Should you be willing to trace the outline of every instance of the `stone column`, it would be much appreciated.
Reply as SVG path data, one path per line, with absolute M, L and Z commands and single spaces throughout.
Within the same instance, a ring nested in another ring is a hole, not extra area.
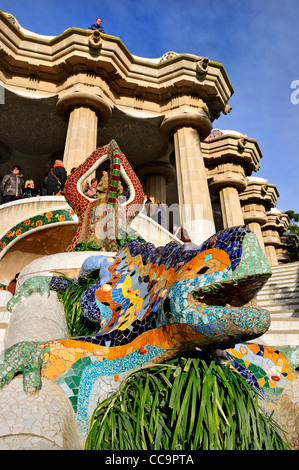
M 244 224 L 244 220 L 240 203 L 238 191 L 235 187 L 223 187 L 219 192 L 221 208 L 223 223 L 224 228 L 227 228 Z
M 278 263 L 275 246 L 271 245 L 265 245 L 265 250 L 266 256 L 271 267 L 272 266 L 277 266 L 278 264 Z
M 175 176 L 175 171 L 173 166 L 169 162 L 161 161 L 154 161 L 141 165 L 136 168 L 136 173 L 142 182 L 144 187 L 144 193 L 150 196 L 153 202 L 159 201 L 163 204 L 167 204 L 167 185 L 174 180 Z
M 169 115 L 165 117 L 160 127 L 161 135 L 168 139 L 173 139 L 175 149 L 176 169 L 180 210 L 181 216 L 181 224 L 188 232 L 191 239 L 194 243 L 200 244 L 215 233 L 215 227 L 210 196 L 207 179 L 203 156 L 201 150 L 200 141 L 208 136 L 211 130 L 212 125 L 204 109 L 196 111 L 188 109 L 189 111 Z
M 208 138 L 202 143 L 202 147 L 212 201 L 220 201 L 222 220 L 224 229 L 230 227 L 245 224 L 239 197 L 239 193 L 244 192 L 247 186 L 247 175 L 250 175 L 253 171 L 257 171 L 259 167 L 258 163 L 262 156 L 257 142 L 253 139 L 249 139 L 247 136 L 236 131 L 226 130 L 214 129 Z
M 254 232 L 258 239 L 260 246 L 266 255 L 266 248 L 265 250 L 264 240 L 262 234 L 260 222 L 255 221 L 251 221 L 251 222 L 247 219 L 245 217 L 245 222 L 252 232 Z
M 97 131 L 99 122 L 104 123 L 110 119 L 112 112 L 110 105 L 102 98 L 98 96 L 83 92 L 74 92 L 60 98 L 57 104 L 57 110 L 60 115 L 64 116 L 69 114 L 69 120 L 65 146 L 63 159 L 66 170 L 69 174 L 73 167 L 76 167 L 84 161 L 97 147 Z
M 250 177 L 248 183 L 246 190 L 240 194 L 240 198 L 244 220 L 245 224 L 255 233 L 259 241 L 261 247 L 266 255 L 266 251 L 261 227 L 265 225 L 267 221 L 267 217 L 266 212 L 275 206 L 277 199 L 279 195 L 275 185 L 269 184 L 267 180 L 259 177 Z
M 267 220 L 265 224 L 262 228 L 262 233 L 264 241 L 266 255 L 269 262 L 270 266 L 276 266 L 279 264 L 277 255 L 277 251 L 281 246 L 281 240 L 280 236 L 287 230 L 289 221 L 288 216 L 281 211 L 273 207 L 267 214 Z
M 153 202 L 160 201 L 163 203 L 166 203 L 166 180 L 164 176 L 160 174 L 151 174 L 146 177 L 145 184 L 145 193 L 150 196 L 153 197 Z
M 238 164 L 229 162 L 214 165 L 212 168 L 208 166 L 209 186 L 212 197 L 218 192 L 220 201 L 221 210 L 223 225 L 224 229 L 235 226 L 242 225 L 244 224 L 244 220 L 239 197 L 239 193 L 245 190 L 247 184 L 247 180 L 243 168 Z

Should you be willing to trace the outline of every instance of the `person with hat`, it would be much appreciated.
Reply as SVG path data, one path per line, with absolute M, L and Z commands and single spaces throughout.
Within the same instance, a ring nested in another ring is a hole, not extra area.
M 0 187 L 0 191 L 3 196 L 3 202 L 6 203 L 17 200 L 21 197 L 23 191 L 24 183 L 23 175 L 21 173 L 21 167 L 15 164 L 10 173 L 4 176 Z

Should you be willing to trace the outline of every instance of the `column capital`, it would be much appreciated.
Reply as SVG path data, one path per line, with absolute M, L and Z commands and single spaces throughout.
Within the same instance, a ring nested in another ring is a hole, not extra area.
M 101 124 L 107 123 L 110 119 L 112 115 L 112 108 L 107 101 L 103 98 L 97 95 L 85 92 L 73 92 L 68 94 L 61 97 L 57 102 L 56 107 L 58 114 L 64 117 L 67 113 L 71 112 L 74 108 L 84 107 L 88 108 L 96 112 L 99 116 L 99 120 Z
M 173 181 L 175 177 L 175 170 L 173 166 L 169 163 L 165 162 L 153 161 L 154 162 L 149 162 L 141 165 L 139 166 L 135 169 L 136 173 L 140 179 L 141 179 L 149 175 L 156 174 L 163 176 L 165 179 L 167 184 Z
M 267 223 L 267 218 L 266 214 L 262 205 L 252 204 L 247 206 L 242 206 L 242 209 L 244 221 L 246 225 L 250 224 L 251 223 L 257 223 L 261 226 Z
M 212 129 L 212 124 L 209 117 L 207 113 L 203 108 L 197 109 L 190 109 L 185 110 L 180 108 L 170 112 L 170 113 L 165 116 L 159 128 L 161 136 L 167 141 L 173 143 L 173 134 L 180 128 L 186 127 L 190 127 L 194 128 L 198 131 L 199 135 L 201 141 L 207 138 L 210 133 Z
M 245 176 L 240 172 L 229 171 L 225 171 L 221 173 L 217 173 L 210 175 L 212 176 L 209 182 L 209 186 L 210 190 L 214 191 L 218 191 L 224 188 L 229 188 L 231 187 L 236 188 L 239 193 L 245 191 L 247 184 L 247 180 Z

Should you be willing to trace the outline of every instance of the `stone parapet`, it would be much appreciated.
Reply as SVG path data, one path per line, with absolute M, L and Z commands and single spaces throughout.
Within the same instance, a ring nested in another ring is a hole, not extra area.
M 219 117 L 220 113 L 225 111 L 227 102 L 234 91 L 222 64 L 208 60 L 203 63 L 203 57 L 190 54 L 177 54 L 169 60 L 163 61 L 136 57 L 130 53 L 118 37 L 101 33 L 97 39 L 92 31 L 78 28 L 69 28 L 60 35 L 52 37 L 35 34 L 14 25 L 4 13 L 0 11 L 1 49 L 1 69 L 0 78 L 4 84 L 14 90 L 30 88 L 46 95 L 59 93 L 74 86 L 91 86 L 97 95 L 98 89 L 116 105 L 134 109 L 138 100 L 138 108 L 157 113 L 164 113 L 175 105 L 181 94 L 191 93 L 195 100 L 202 96 L 209 104 L 209 112 L 213 120 Z
M 243 171 L 246 176 L 250 176 L 252 172 L 256 172 L 259 168 L 259 164 L 262 154 L 257 141 L 237 132 L 229 131 L 230 130 L 224 131 L 219 130 L 219 134 L 214 137 L 212 133 L 205 141 L 201 143 L 202 150 L 206 166 L 208 170 L 215 168 L 219 165 L 226 163 L 232 163 L 243 168 Z
M 242 206 L 250 203 L 254 203 L 259 204 L 264 206 L 265 211 L 269 211 L 271 208 L 275 207 L 277 200 L 279 196 L 278 190 L 274 184 L 269 184 L 267 179 L 256 177 L 249 177 L 246 189 L 243 193 L 240 194 L 240 198 Z

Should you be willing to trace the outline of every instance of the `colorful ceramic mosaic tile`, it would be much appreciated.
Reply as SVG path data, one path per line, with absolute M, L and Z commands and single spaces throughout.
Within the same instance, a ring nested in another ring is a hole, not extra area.
M 58 383 L 70 399 L 76 413 L 80 434 L 86 435 L 90 417 L 97 399 L 101 401 L 118 388 L 121 381 L 128 375 L 142 366 L 167 360 L 180 352 L 196 347 L 213 350 L 233 347 L 238 343 L 257 337 L 264 333 L 269 327 L 269 315 L 267 311 L 256 309 L 243 304 L 251 299 L 271 275 L 271 270 L 255 236 L 245 225 L 225 230 L 212 237 L 199 247 L 171 242 L 164 247 L 156 247 L 149 243 L 141 243 L 135 240 L 125 244 L 115 257 L 93 256 L 85 261 L 79 274 L 78 282 L 94 271 L 99 272 L 99 280 L 83 294 L 81 302 L 83 315 L 99 325 L 99 333 L 84 337 L 62 339 L 41 344 L 32 343 L 19 346 L 8 351 L 9 377 L 29 359 L 34 373 L 24 381 L 31 390 L 38 381 L 35 375 L 42 360 L 42 375 Z M 71 281 L 56 277 L 42 277 L 40 288 L 27 280 L 8 304 L 10 309 L 33 290 L 41 289 L 43 295 L 51 289 L 58 290 L 65 289 Z M 1 373 L 2 385 L 7 380 L 6 365 Z M 242 306 L 238 289 L 245 291 Z
M 1 238 L 0 243 L 0 253 L 7 249 L 10 244 L 16 241 L 16 239 L 32 230 L 39 229 L 43 227 L 70 221 L 77 222 L 77 217 L 73 209 L 65 210 L 59 209 L 39 214 L 28 219 L 24 220 L 13 227 Z
M 275 410 L 282 390 L 295 378 L 286 357 L 278 350 L 244 342 L 262 335 L 269 328 L 269 313 L 265 310 L 253 308 L 250 302 L 271 275 L 271 270 L 254 234 L 245 226 L 224 230 L 211 237 L 199 247 L 192 244 L 169 243 L 164 247 L 156 247 L 150 243 L 140 243 L 137 239 L 125 244 L 115 257 L 94 255 L 83 262 L 78 278 L 72 281 L 61 277 L 40 276 L 26 280 L 7 305 L 8 310 L 35 292 L 46 297 L 51 290 L 62 291 L 73 283 L 79 283 L 93 273 L 99 273 L 99 280 L 83 293 L 81 300 L 82 315 L 99 326 L 99 332 L 90 336 L 55 340 L 44 343 L 28 342 L 18 343 L 5 351 L 5 360 L 0 370 L 0 386 L 10 381 L 18 371 L 22 371 L 25 390 L 30 394 L 41 387 L 41 375 L 56 382 L 67 395 L 75 411 L 79 430 L 83 440 L 88 431 L 90 417 L 98 402 L 112 394 L 126 377 L 143 366 L 164 361 L 177 354 L 195 347 L 212 352 L 221 349 L 223 355 L 266 400 Z M 95 211 L 100 205 L 89 200 L 80 190 L 82 181 L 102 162 L 110 158 L 112 162 L 110 178 L 111 186 L 107 196 L 107 214 L 108 240 L 115 240 L 116 195 L 114 185 L 122 173 L 128 184 L 131 196 L 124 209 L 128 226 L 143 205 L 143 192 L 139 181 L 114 140 L 108 145 L 97 150 L 68 177 L 65 191 L 67 200 L 72 207 L 71 211 L 53 211 L 26 220 L 7 233 L 0 245 L 2 250 L 17 237 L 36 227 L 73 220 L 78 213 L 79 223 L 78 230 L 68 249 L 90 236 L 100 220 Z
M 275 348 L 263 345 L 249 344 L 238 344 L 233 348 L 221 353 L 230 360 L 233 367 L 259 392 L 260 392 L 270 408 L 274 410 L 278 410 L 278 402 L 285 387 L 294 380 L 294 371 L 292 371 L 291 366 L 287 358 L 282 352 Z
M 213 129 L 207 138 L 207 140 L 209 140 L 219 136 L 223 135 L 223 132 L 221 130 L 217 129 Z
M 96 241 L 104 246 L 107 251 L 113 251 L 117 252 L 115 241 L 117 233 L 117 195 L 115 191 L 115 186 L 122 175 L 128 186 L 131 196 L 127 202 L 123 207 L 126 221 L 124 226 L 128 226 L 142 208 L 144 200 L 144 195 L 141 183 L 137 177 L 125 156 L 120 150 L 116 142 L 113 140 L 106 146 L 101 147 L 93 152 L 68 178 L 64 190 L 65 197 L 69 204 L 74 210 L 78 216 L 79 220 L 78 230 L 66 251 L 71 251 L 75 245 L 82 241 L 85 242 L 90 241 L 91 231 L 95 232 L 97 223 L 101 224 L 103 218 L 105 218 L 105 229 L 102 230 L 105 234 L 102 239 Z M 81 192 L 80 187 L 85 178 L 95 169 L 106 160 L 110 160 L 111 166 L 109 181 L 109 187 L 105 201 L 106 205 L 105 210 L 101 210 L 98 215 L 95 212 L 96 208 L 103 205 L 103 199 L 95 201 L 90 199 Z

